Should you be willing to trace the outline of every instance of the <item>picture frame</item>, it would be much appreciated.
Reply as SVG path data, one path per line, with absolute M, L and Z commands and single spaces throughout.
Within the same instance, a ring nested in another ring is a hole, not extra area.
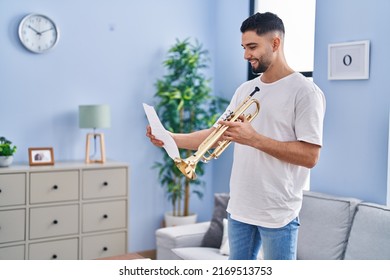
M 51 147 L 30 147 L 32 148 L 28 148 L 29 160 L 29 165 L 31 166 L 50 165 L 54 165 L 54 155 L 53 148 Z
M 328 45 L 328 80 L 348 80 L 369 79 L 369 64 L 370 44 L 369 40 L 365 40 L 359 41 L 331 44 Z

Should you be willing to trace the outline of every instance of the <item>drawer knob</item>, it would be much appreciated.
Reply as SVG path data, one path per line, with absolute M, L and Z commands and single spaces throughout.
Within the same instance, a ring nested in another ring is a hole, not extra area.
M 2 192 L 1 188 L 0 190 L 0 194 Z
M 53 220 L 53 224 L 58 224 L 58 220 Z
M 106 180 L 104 183 L 103 181 L 103 186 L 108 186 L 108 182 Z
M 57 255 L 55 254 L 53 254 L 52 257 L 52 259 L 57 259 Z
M 108 251 L 108 248 L 107 247 L 103 247 L 103 251 Z
M 54 185 L 53 188 L 55 190 L 57 190 L 59 188 L 58 185 Z
M 108 217 L 107 213 L 106 215 L 105 213 L 103 216 L 104 219 L 107 219 Z

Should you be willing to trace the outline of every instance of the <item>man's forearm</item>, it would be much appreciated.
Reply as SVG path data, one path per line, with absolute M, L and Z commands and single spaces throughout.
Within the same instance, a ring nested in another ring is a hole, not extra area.
M 186 134 L 176 133 L 171 133 L 172 136 L 174 140 L 179 148 L 194 150 L 197 150 L 199 146 L 215 128 L 211 128 L 194 132 Z
M 318 161 L 320 152 L 320 146 L 305 142 L 299 141 L 282 142 L 266 137 L 262 135 L 257 135 L 256 140 L 254 140 L 252 146 L 280 160 L 293 164 L 310 168 L 314 167 Z

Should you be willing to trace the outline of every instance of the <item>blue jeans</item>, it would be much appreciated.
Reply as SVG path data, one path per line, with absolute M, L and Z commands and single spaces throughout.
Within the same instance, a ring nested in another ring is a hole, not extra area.
M 230 251 L 229 260 L 255 260 L 259 251 L 261 246 L 263 246 L 264 260 L 292 260 L 296 259 L 296 254 L 299 222 L 298 217 L 283 227 L 279 228 L 267 228 L 248 224 L 237 221 L 233 219 L 228 214 L 228 234 Z

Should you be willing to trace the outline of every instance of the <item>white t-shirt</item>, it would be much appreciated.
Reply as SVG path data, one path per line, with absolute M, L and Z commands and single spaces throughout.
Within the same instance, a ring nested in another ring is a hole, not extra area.
M 302 203 L 302 191 L 309 183 L 310 169 L 279 160 L 255 148 L 235 143 L 234 148 L 234 158 L 230 182 L 230 199 L 227 210 L 231 215 L 233 219 L 250 224 L 272 228 L 282 227 L 298 216 Z M 260 102 L 260 111 L 258 115 L 251 123 L 254 128 L 258 133 L 279 141 L 302 141 L 322 146 L 323 119 L 325 112 L 325 99 L 321 90 L 312 82 L 299 73 L 294 73 L 274 83 L 262 83 L 259 77 L 244 83 L 237 89 L 226 111 L 234 111 L 247 96 L 253 91 L 256 86 L 261 90 L 252 96 Z M 256 105 L 252 105 L 244 114 L 253 113 Z

